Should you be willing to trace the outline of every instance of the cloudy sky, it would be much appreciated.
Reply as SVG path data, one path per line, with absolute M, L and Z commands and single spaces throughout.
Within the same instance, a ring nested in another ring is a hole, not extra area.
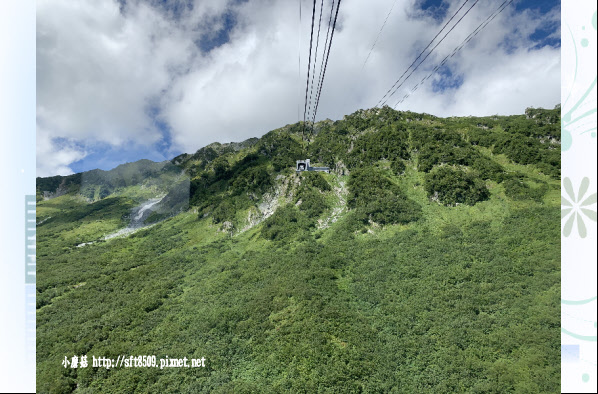
M 192 152 L 212 142 L 242 141 L 303 118 L 313 1 L 231 0 L 107 0 L 89 1 L 67 0 L 37 0 L 37 176 L 64 175 L 96 168 L 109 169 L 119 164 L 144 158 L 161 161 L 183 152 Z M 560 1 L 516 0 L 435 73 L 433 69 L 502 4 L 503 0 L 470 0 L 430 48 L 474 5 L 457 25 L 386 104 L 393 106 L 425 76 L 432 76 L 396 108 L 441 116 L 466 115 L 520 114 L 529 106 L 553 108 L 560 100 Z M 316 119 L 338 119 L 360 108 L 373 108 L 465 0 L 342 0 Z M 318 59 L 319 70 L 332 0 L 324 0 Z M 317 0 L 316 29 L 321 5 Z

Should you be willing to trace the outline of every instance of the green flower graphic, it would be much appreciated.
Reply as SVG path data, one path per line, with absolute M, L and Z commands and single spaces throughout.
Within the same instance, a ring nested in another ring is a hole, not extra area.
M 576 217 L 577 219 L 577 226 L 578 232 L 581 238 L 587 237 L 587 229 L 583 219 L 584 215 L 595 223 L 597 219 L 597 213 L 595 209 L 586 208 L 596 203 L 598 194 L 594 193 L 582 201 L 589 187 L 589 179 L 586 177 L 582 178 L 576 199 L 571 180 L 567 176 L 563 181 L 564 188 L 569 198 L 562 196 L 561 204 L 562 208 L 561 213 L 561 218 L 565 223 L 563 229 L 563 236 L 568 237 L 571 233 Z

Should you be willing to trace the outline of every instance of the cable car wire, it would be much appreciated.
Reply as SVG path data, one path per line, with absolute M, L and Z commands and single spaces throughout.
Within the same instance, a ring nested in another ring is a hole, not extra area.
M 397 0 L 395 0 L 392 5 L 383 23 L 369 52 L 362 66 L 362 72 L 364 68 L 376 44 L 386 24 L 389 17 L 392 12 Z
M 445 63 L 462 49 L 466 45 L 503 11 L 507 7 L 514 1 L 512 0 L 506 0 L 471 33 L 463 40 L 461 44 L 456 47 L 453 51 L 442 60 L 442 62 L 435 66 L 431 73 L 425 77 L 408 92 L 405 96 L 396 103 L 393 108 L 395 108 L 404 101 L 414 92 L 427 80 L 433 76 Z
M 298 88 L 297 101 L 298 99 L 297 106 L 297 112 L 298 122 L 300 122 L 300 104 L 301 86 L 301 82 L 300 84 L 301 78 L 301 37 L 302 15 L 302 5 L 301 0 L 299 0 L 299 36 L 298 59 Z
M 376 106 L 384 105 L 389 98 L 393 95 L 400 86 L 400 84 L 396 89 L 395 87 L 399 82 L 404 75 L 413 67 L 418 60 L 432 44 L 436 39 L 444 30 L 457 15 L 461 10 L 468 2 L 470 0 L 466 0 L 453 15 L 445 24 L 429 43 L 416 58 L 397 80 L 393 85 L 385 94 L 379 101 Z M 417 65 L 413 71 L 423 63 L 426 59 L 434 50 L 446 37 L 460 22 L 469 12 L 477 3 L 480 0 L 476 0 L 472 6 L 468 10 L 442 38 L 436 45 L 421 62 Z M 408 76 L 403 80 L 403 84 L 407 80 Z M 392 92 L 389 96 L 389 94 L 392 90 Z
M 333 24 L 329 43 L 328 50 L 326 55 L 326 59 L 324 64 L 324 68 L 318 93 L 316 105 L 314 113 L 314 120 L 317 113 L 319 102 L 324 81 L 331 48 L 334 33 L 340 7 L 341 0 L 338 0 Z
M 303 134 L 305 134 L 305 126 L 307 106 L 307 100 L 309 85 L 309 81 L 311 62 L 311 57 L 313 38 L 314 23 L 315 17 L 316 4 L 316 0 L 313 0 L 312 21 L 311 26 L 310 41 L 309 54 L 308 69 L 306 87 L 305 97 L 304 112 L 304 117 Z
M 382 104 L 383 106 L 409 78 L 419 67 L 434 51 L 442 42 L 456 27 L 461 21 L 471 10 L 480 0 L 476 0 L 471 6 L 465 13 L 440 40 L 426 55 L 418 65 L 414 67 L 411 71 L 397 87 L 393 91 L 386 99 Z
M 327 30 L 323 53 L 322 54 L 322 60 L 320 66 L 320 73 L 316 90 L 316 92 L 319 92 L 322 81 L 322 76 L 324 68 L 324 63 L 327 52 L 328 42 L 330 33 L 330 29 L 332 25 L 332 18 L 335 4 L 335 0 L 332 0 L 331 5 Z M 319 93 L 316 93 L 316 109 L 319 101 Z M 315 122 L 315 112 L 313 117 L 312 122 Z
M 323 4 L 324 0 L 321 0 L 321 5 L 319 18 L 317 38 L 316 39 L 316 46 L 314 56 L 314 66 L 312 75 L 311 86 L 309 95 L 308 114 L 310 114 L 312 107 L 312 95 L 314 87 L 314 83 L 316 71 L 317 58 L 319 45 L 319 41 L 321 25 L 323 9 Z M 314 108 L 315 106 L 315 97 L 314 99 Z M 309 115 L 308 118 L 309 120 Z

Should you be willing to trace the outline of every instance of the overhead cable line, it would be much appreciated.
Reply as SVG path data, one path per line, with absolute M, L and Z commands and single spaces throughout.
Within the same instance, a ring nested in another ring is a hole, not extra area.
M 317 38 L 316 39 L 316 46 L 314 56 L 314 64 L 312 76 L 311 85 L 309 96 L 308 115 L 310 114 L 312 106 L 312 96 L 316 71 L 317 58 L 319 45 L 319 40 L 321 25 L 323 9 L 323 0 L 321 0 L 321 5 L 319 18 Z M 315 105 L 315 99 L 314 102 Z M 309 120 L 309 115 L 308 118 Z
M 309 54 L 308 69 L 306 87 L 305 97 L 304 112 L 304 117 L 303 134 L 305 134 L 305 126 L 307 106 L 307 100 L 309 85 L 309 81 L 311 62 L 311 57 L 313 37 L 314 24 L 316 5 L 316 0 L 313 0 L 312 21 L 311 26 L 310 41 Z
M 363 70 L 375 46 L 386 24 L 389 17 L 392 12 L 397 0 L 395 0 L 392 5 L 381 27 L 368 54 L 362 66 L 362 70 Z
M 470 0 L 465 0 L 465 1 L 428 44 L 405 71 L 403 73 L 392 86 L 379 101 L 376 106 L 384 105 L 388 100 L 396 91 L 409 77 L 427 58 L 434 50 L 461 21 L 477 3 L 480 0 L 475 0 L 474 4 L 469 8 L 466 12 L 453 26 L 440 40 L 429 52 L 425 57 L 402 82 L 401 85 L 397 86 L 401 80 L 401 79 L 416 63 L 420 57 L 421 57 L 437 38 L 457 15 L 461 10 L 468 2 Z
M 330 29 L 332 25 L 332 18 L 335 4 L 335 0 L 332 0 L 331 5 L 327 30 L 323 53 L 322 54 L 322 60 L 320 66 L 320 73 L 317 86 L 316 88 L 316 92 L 320 92 L 320 88 L 322 81 L 322 76 L 324 68 L 324 62 L 326 57 L 330 32 Z M 317 93 L 316 96 L 316 108 L 319 100 L 319 93 Z M 312 122 L 315 122 L 315 112 L 314 114 Z
M 449 30 L 436 44 L 417 65 L 411 71 L 403 80 L 393 91 L 386 99 L 382 104 L 383 106 L 388 101 L 409 78 L 419 67 L 434 51 L 442 42 L 456 27 L 461 21 L 471 10 L 480 0 L 476 0 L 469 8 L 465 13 Z
M 430 78 L 451 58 L 455 55 L 466 45 L 478 34 L 507 7 L 514 1 L 512 0 L 506 0 L 471 33 L 465 38 L 461 44 L 456 47 L 453 51 L 442 60 L 442 62 L 435 66 L 431 73 L 425 77 L 417 84 L 400 100 L 394 105 L 394 108 L 401 103 L 410 96 L 410 94 L 416 91 L 426 80 Z
M 331 48 L 334 33 L 339 11 L 341 0 L 338 0 L 333 24 L 328 48 L 324 65 L 324 69 L 322 75 L 321 82 L 318 93 L 317 98 L 316 104 L 313 117 L 315 121 L 315 116 L 316 116 L 322 89 L 324 81 Z
M 301 0 L 299 0 L 299 37 L 298 60 L 298 92 L 297 97 L 298 101 L 297 104 L 298 118 L 298 122 L 300 122 L 300 104 L 301 84 L 300 85 L 301 78 L 301 39 L 302 33 L 301 35 L 302 17 L 302 7 Z

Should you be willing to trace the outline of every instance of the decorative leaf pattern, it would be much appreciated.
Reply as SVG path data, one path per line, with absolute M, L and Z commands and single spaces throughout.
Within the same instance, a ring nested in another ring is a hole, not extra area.
M 595 209 L 584 208 L 596 203 L 597 197 L 596 192 L 584 199 L 590 183 L 589 178 L 584 177 L 581 182 L 576 196 L 574 191 L 572 181 L 567 176 L 563 181 L 563 186 L 568 197 L 562 196 L 561 201 L 562 208 L 561 213 L 561 219 L 565 222 L 563 228 L 563 236 L 568 237 L 571 235 L 575 222 L 577 222 L 577 232 L 581 238 L 586 238 L 587 234 L 587 228 L 584 222 L 584 217 L 596 222 L 597 218 L 597 214 Z

